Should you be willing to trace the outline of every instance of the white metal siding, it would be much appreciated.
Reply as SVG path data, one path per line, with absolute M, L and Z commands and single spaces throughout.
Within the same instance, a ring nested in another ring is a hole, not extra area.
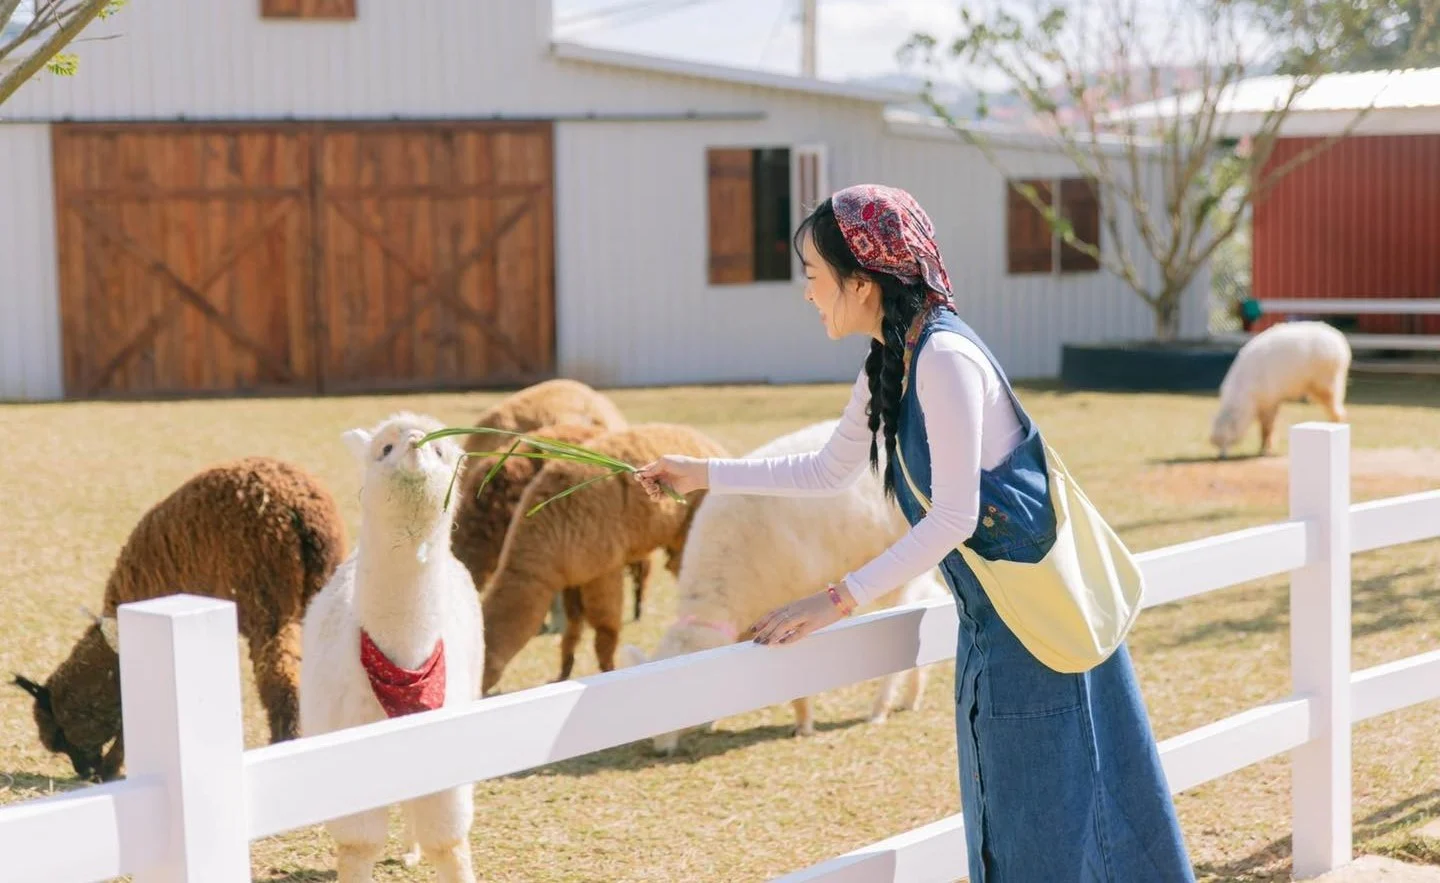
M 1062 343 L 1153 337 L 1153 317 L 1147 305 L 1120 279 L 1106 271 L 1057 275 L 1009 275 L 1006 271 L 1006 179 L 978 149 L 957 141 L 895 135 L 885 140 L 883 165 L 884 182 L 910 190 L 927 210 L 935 224 L 961 315 L 985 340 L 1010 375 L 1017 378 L 1055 377 L 1059 373 Z M 1013 177 L 1075 174 L 1074 164 L 1054 152 L 1009 150 L 997 153 L 1001 166 Z M 1209 276 L 1187 290 L 1182 334 L 1203 333 L 1203 304 L 1194 306 Z M 1132 255 L 1145 279 L 1158 279 L 1155 263 L 1141 260 L 1144 253 L 1131 223 L 1122 221 Z M 1109 248 L 1110 230 L 1102 225 L 1102 248 Z M 1198 333 L 1193 316 L 1202 317 Z
M 52 173 L 48 125 L 0 125 L 0 255 L 0 376 L 0 400 L 40 400 L 60 398 L 63 394 Z
M 1149 311 L 1121 282 L 1105 273 L 1059 278 L 1010 278 L 1004 274 L 1004 182 L 977 151 L 959 143 L 890 133 L 877 104 L 555 59 L 548 54 L 548 3 L 517 0 L 427 0 L 422 4 L 362 3 L 357 22 L 265 21 L 253 2 L 200 7 L 182 0 L 145 0 L 94 26 L 87 36 L 119 36 L 80 44 L 81 70 L 72 78 L 37 77 L 5 104 L 10 119 L 344 118 L 398 115 L 473 118 L 499 114 L 545 117 L 590 112 L 763 111 L 763 121 L 559 122 L 556 137 L 557 354 L 560 372 L 603 385 L 709 382 L 850 380 L 859 368 L 865 341 L 830 342 L 797 283 L 710 287 L 706 278 L 706 147 L 826 144 L 832 189 L 870 180 L 910 188 L 934 216 L 963 311 L 1016 377 L 1052 376 L 1058 371 L 1061 341 L 1150 336 Z M 0 330 L 0 393 L 42 399 L 62 394 L 50 153 L 43 125 L 1 125 L 0 223 L 17 232 L 0 246 L 9 314 L 22 318 Z M 1016 173 L 1065 170 L 1069 164 L 1053 154 L 1016 152 Z M 1186 331 L 1204 330 L 1204 303 L 1186 309 Z
M 828 144 L 832 188 L 876 177 L 884 135 L 875 108 L 846 112 L 845 106 L 811 100 L 775 98 L 768 101 L 769 120 L 755 123 L 563 123 L 557 126 L 557 339 L 562 373 L 605 386 L 696 382 L 788 382 L 852 380 L 867 346 L 861 340 L 830 341 L 812 306 L 803 300 L 803 281 L 746 285 L 709 285 L 707 277 L 707 182 L 705 152 L 709 146 L 781 146 L 820 142 Z
M 1052 276 L 1008 276 L 1005 271 L 1005 183 L 977 149 L 956 142 L 892 135 L 871 116 L 807 101 L 790 104 L 774 100 L 768 123 L 680 124 L 561 124 L 557 130 L 557 285 L 558 345 L 561 372 L 601 385 L 766 381 L 850 381 L 858 370 L 867 344 L 862 340 L 830 341 L 802 293 L 802 283 L 712 287 L 706 282 L 706 147 L 826 142 L 833 189 L 861 182 L 887 182 L 911 190 L 934 218 L 961 311 L 1015 378 L 1055 377 L 1059 371 L 1062 343 L 1152 336 L 1152 314 L 1136 294 L 1108 272 Z M 1012 175 L 1069 174 L 1074 167 L 1060 155 L 1016 150 L 1001 157 Z M 1203 278 L 1187 293 L 1184 334 L 1204 333 Z M 1132 230 L 1131 255 L 1139 257 Z
M 344 22 L 261 19 L 258 2 L 197 3 L 186 0 L 144 0 L 88 27 L 86 37 L 112 38 L 75 44 L 81 67 L 74 77 L 37 76 L 5 103 L 4 116 L 11 119 L 90 119 L 321 118 L 525 115 L 548 116 L 589 112 L 676 112 L 688 110 L 755 110 L 757 97 L 774 92 L 756 87 L 718 87 L 707 81 L 555 59 L 549 54 L 548 0 L 425 0 L 421 2 L 361 2 L 357 20 Z M 878 104 L 849 103 L 879 112 Z

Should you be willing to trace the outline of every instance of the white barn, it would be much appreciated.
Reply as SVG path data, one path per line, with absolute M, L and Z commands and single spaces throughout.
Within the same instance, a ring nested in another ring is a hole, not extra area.
M 92 25 L 76 50 L 82 65 L 74 78 L 38 76 L 0 110 L 0 400 L 487 387 L 561 375 L 608 387 L 679 383 L 849 381 L 865 344 L 829 342 L 801 292 L 803 281 L 787 245 L 800 208 L 844 185 L 873 180 L 911 189 L 933 215 L 964 313 L 1017 378 L 1055 376 L 1062 342 L 1149 336 L 1152 323 L 1145 305 L 1112 276 L 1087 266 L 1016 209 L 1001 174 L 941 126 L 886 110 L 899 96 L 834 83 L 624 54 L 553 41 L 549 0 L 428 0 L 424 3 L 287 0 L 216 4 L 146 0 Z M 1054 179 L 1073 174 L 1073 165 L 1036 143 L 1005 153 L 1013 175 Z M 1186 309 L 1185 331 L 1203 333 L 1205 279 Z

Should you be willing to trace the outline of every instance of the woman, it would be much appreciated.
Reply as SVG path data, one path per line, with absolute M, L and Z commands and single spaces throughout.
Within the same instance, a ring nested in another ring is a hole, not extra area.
M 767 459 L 701 459 L 666 455 L 635 474 L 650 497 L 660 499 L 662 482 L 683 493 L 707 487 L 711 493 L 828 494 L 845 487 L 867 465 L 878 470 L 878 435 L 883 434 L 886 455 L 885 490 L 903 510 L 912 529 L 889 549 L 836 584 L 773 611 L 753 626 L 754 642 L 786 644 L 800 639 L 939 564 L 955 597 L 960 622 L 956 663 L 957 743 L 971 883 L 1184 883 L 1194 878 L 1126 646 L 1084 674 L 1061 674 L 1035 660 L 1000 618 L 955 546 L 963 542 L 985 558 L 1030 562 L 1042 560 L 1055 536 L 1055 514 L 1048 498 L 1042 438 L 987 348 L 958 317 L 930 220 L 909 194 L 893 188 L 863 184 L 837 192 L 806 219 L 795 238 L 807 277 L 806 299 L 816 307 L 831 339 L 864 333 L 874 339 L 839 426 L 821 451 Z

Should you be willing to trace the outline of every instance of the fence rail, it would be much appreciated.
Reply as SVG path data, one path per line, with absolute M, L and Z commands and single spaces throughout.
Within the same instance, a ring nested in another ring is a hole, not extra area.
M 7 874 L 64 883 L 133 874 L 136 883 L 239 883 L 250 880 L 249 841 L 460 784 L 509 774 L 953 657 L 956 649 L 956 614 L 946 599 L 886 610 L 837 624 L 793 645 L 763 648 L 743 643 L 347 730 L 243 751 L 234 604 L 181 595 L 120 607 L 119 615 L 128 779 L 0 808 L 0 853 L 7 856 Z M 1440 697 L 1440 650 L 1350 673 L 1350 560 L 1354 553 L 1440 536 L 1440 490 L 1357 505 L 1349 504 L 1348 427 L 1307 423 L 1291 430 L 1292 483 L 1290 520 L 1145 553 L 1139 556 L 1147 582 L 1147 608 L 1285 572 L 1291 574 L 1292 694 L 1169 739 L 1159 747 L 1172 790 L 1182 791 L 1287 751 L 1292 753 L 1295 874 L 1307 878 L 1350 861 L 1350 731 L 1352 723 Z M 783 877 L 783 881 L 954 881 L 966 877 L 963 823 L 958 814 Z M 408 758 L 402 770 L 385 763 L 394 755 Z

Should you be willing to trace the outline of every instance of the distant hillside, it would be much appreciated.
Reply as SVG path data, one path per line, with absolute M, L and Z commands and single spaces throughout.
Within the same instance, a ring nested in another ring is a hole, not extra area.
M 1131 95 L 1128 100 L 1111 100 L 1104 102 L 1106 109 L 1116 109 L 1123 105 L 1186 92 L 1200 87 L 1202 80 L 1200 68 L 1177 66 L 1158 70 L 1158 95 L 1150 94 L 1150 74 L 1139 70 L 1131 75 Z M 1043 128 L 1025 101 L 1015 94 L 1006 92 L 993 92 L 985 94 L 986 112 L 985 118 L 995 122 L 1012 124 L 1024 128 Z M 928 113 L 931 108 L 920 98 L 925 82 L 923 77 L 901 73 L 852 78 L 849 82 L 914 94 L 915 100 L 901 106 L 909 110 Z M 936 85 L 935 96 L 956 119 L 977 119 L 980 104 L 979 93 L 958 84 L 942 83 Z M 1050 94 L 1061 109 L 1061 115 L 1068 123 L 1077 124 L 1081 115 L 1080 109 L 1067 93 L 1066 88 L 1057 86 Z M 1250 77 L 1271 72 L 1273 65 L 1263 65 L 1246 72 Z

